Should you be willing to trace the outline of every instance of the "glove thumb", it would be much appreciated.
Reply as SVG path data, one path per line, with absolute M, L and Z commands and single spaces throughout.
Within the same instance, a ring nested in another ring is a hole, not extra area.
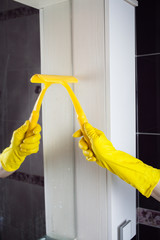
M 97 137 L 97 134 L 94 128 L 91 124 L 87 123 L 85 123 L 84 126 L 84 130 L 86 134 L 91 142 Z

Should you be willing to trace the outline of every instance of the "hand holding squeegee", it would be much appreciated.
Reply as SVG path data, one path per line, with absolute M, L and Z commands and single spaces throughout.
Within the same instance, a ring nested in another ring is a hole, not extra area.
M 79 122 L 81 129 L 89 146 L 90 146 L 90 144 L 89 140 L 85 134 L 83 127 L 84 123 L 88 121 L 84 112 L 76 96 L 71 88 L 68 84 L 69 83 L 77 83 L 78 81 L 75 77 L 71 76 L 50 75 L 49 75 L 36 74 L 32 76 L 31 81 L 33 83 L 42 83 L 45 85 L 44 86 L 35 104 L 29 120 L 30 122 L 29 129 L 26 135 L 26 137 L 30 136 L 31 133 L 37 123 L 39 118 L 39 114 L 43 98 L 48 87 L 52 85 L 53 84 L 60 84 L 64 86 L 68 92 L 70 96 L 74 106 L 75 110 L 77 114 L 77 118 Z

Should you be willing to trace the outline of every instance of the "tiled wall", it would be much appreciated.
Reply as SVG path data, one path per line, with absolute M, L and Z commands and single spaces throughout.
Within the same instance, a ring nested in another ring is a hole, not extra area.
M 137 51 L 136 55 L 137 71 L 137 157 L 144 161 L 147 164 L 160 169 L 160 13 L 160 1 L 156 0 L 152 1 L 148 0 L 139 1 L 139 5 L 136 9 L 136 27 Z M 138 225 L 137 240 L 160 239 L 160 203 L 152 198 L 152 197 L 148 199 L 144 197 L 138 192 L 137 203 L 138 203 L 137 216 Z
M 11 0 L 0 0 L 0 152 L 9 145 L 13 131 L 23 124 L 25 120 L 28 119 L 40 89 L 40 85 L 36 85 L 29 82 L 30 77 L 36 73 L 40 73 L 40 47 L 39 24 L 39 14 L 38 10 L 24 6 Z M 4 179 L 0 179 L 0 240 L 35 240 L 45 235 L 45 221 L 44 198 L 43 158 L 42 147 L 42 142 L 41 144 L 39 153 L 31 156 L 27 158 L 18 171 L 13 174 L 9 177 Z

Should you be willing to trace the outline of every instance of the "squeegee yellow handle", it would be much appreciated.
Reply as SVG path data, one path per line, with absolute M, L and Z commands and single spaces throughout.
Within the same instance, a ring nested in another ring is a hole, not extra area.
M 26 137 L 29 137 L 34 133 L 32 132 L 33 130 L 36 126 L 39 119 L 39 114 L 41 107 L 42 101 L 46 91 L 51 84 L 45 84 L 35 104 L 32 112 L 29 119 L 30 123 L 28 130 L 26 134 Z
M 87 118 L 77 98 L 70 86 L 65 82 L 61 82 L 61 84 L 65 87 L 68 92 L 70 96 L 76 112 L 77 114 L 77 119 L 80 125 L 80 127 L 85 139 L 87 142 L 89 146 L 90 149 L 91 147 L 91 145 L 87 135 L 85 134 L 84 127 L 84 123 L 88 122 Z
M 33 130 L 36 126 L 39 119 L 39 112 L 34 110 L 33 110 L 30 116 L 29 120 L 30 122 L 28 130 L 26 134 L 26 137 L 29 137 L 34 134 L 32 132 Z

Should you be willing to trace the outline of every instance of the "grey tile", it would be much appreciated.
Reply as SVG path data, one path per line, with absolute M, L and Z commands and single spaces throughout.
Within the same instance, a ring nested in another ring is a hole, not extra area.
M 30 68 L 39 67 L 40 65 L 40 45 L 39 24 L 39 18 L 38 14 L 34 14 L 36 15 L 26 16 L 22 17 L 13 19 L 7 21 L 7 40 L 8 52 L 10 55 L 10 62 L 9 69 Z
M 7 81 L 7 94 L 6 105 L 7 107 L 6 120 L 13 121 L 25 121 L 29 116 L 29 109 L 28 104 L 29 106 L 28 92 L 29 94 L 28 86 L 27 71 L 22 71 L 18 70 L 20 71 L 10 71 L 8 72 Z
M 32 211 L 31 218 L 35 219 L 34 220 L 34 234 L 36 237 L 36 239 L 40 239 L 39 238 L 44 236 L 46 232 L 45 231 L 45 210 L 44 193 L 44 188 L 36 185 L 32 185 L 32 192 L 31 196 L 32 200 Z
M 6 215 L 6 206 L 7 208 L 6 203 L 6 196 L 7 188 L 6 179 L 4 179 L 0 178 L 0 192 L 1 190 L 0 199 L 0 216 L 4 218 Z
M 22 240 L 22 239 L 19 233 L 19 229 L 13 228 L 15 227 L 3 225 L 1 229 L 0 235 L 0 239 L 5 240 L 10 240 L 14 239 L 18 240 Z
M 32 185 L 17 181 L 8 179 L 5 179 L 7 183 L 7 192 L 5 202 L 5 214 L 3 220 L 3 225 L 1 229 L 1 233 L 2 239 L 10 240 L 14 239 L 19 240 L 33 240 L 37 239 L 38 233 L 39 234 L 37 230 L 35 232 L 35 226 L 39 226 L 40 223 L 41 225 L 41 221 L 38 222 L 37 219 L 42 219 L 42 213 L 37 216 L 33 214 L 32 197 L 32 190 L 31 192 Z M 8 229 L 8 231 L 5 230 Z
M 3 69 L 0 69 L 0 119 L 1 121 L 5 121 L 7 118 L 6 119 L 7 111 L 7 104 L 10 98 L 10 100 L 11 100 L 7 90 L 8 84 L 7 86 L 8 78 L 7 80 L 8 76 L 8 68 L 9 60 L 8 56 L 3 57 L 1 56 L 0 55 L 2 62 L 3 60 Z
M 29 54 L 28 56 L 29 60 L 32 64 L 32 66 L 37 67 L 41 66 L 40 65 L 40 27 L 39 18 L 39 14 L 35 14 L 28 17 L 27 25 L 28 39 L 28 50 Z
M 20 55 L 28 53 L 27 52 L 27 17 L 20 17 L 22 18 L 17 18 L 8 20 L 7 23 L 7 38 L 8 52 L 11 54 L 16 54 Z
M 44 235 L 45 235 L 45 221 L 44 198 L 44 187 L 38 187 L 34 185 L 21 182 L 13 180 L 7 179 L 7 192 L 5 204 L 7 208 L 5 211 L 4 226 L 8 227 L 8 233 L 5 232 L 6 228 L 3 228 L 2 235 L 5 239 L 9 240 L 14 238 L 11 238 L 11 233 L 16 236 L 16 231 L 18 228 L 18 235 L 16 239 L 24 240 L 33 240 L 38 239 Z
M 6 216 L 9 218 L 8 223 L 10 223 L 12 226 L 17 228 L 22 226 L 24 224 L 30 219 L 31 211 L 31 186 L 32 185 L 21 182 L 8 179 L 6 179 L 7 183 L 6 205 L 7 206 L 8 206 L 6 210 Z
M 0 12 L 6 11 L 8 7 L 8 0 L 1 0 L 0 3 Z
M 7 10 L 16 9 L 16 8 L 25 7 L 26 5 L 20 3 L 12 0 L 6 0 L 8 1 Z
M 33 154 L 28 157 L 30 160 L 30 174 L 41 176 L 44 176 L 44 172 L 43 159 L 43 147 L 42 140 L 39 148 L 39 152 L 35 154 Z
M 0 12 L 8 11 L 9 10 L 18 8 L 27 6 L 25 5 L 20 3 L 13 0 L 0 0 Z
M 2 152 L 5 148 L 9 146 L 10 142 L 11 135 L 9 139 L 8 140 L 7 129 L 7 122 L 5 121 L 0 121 L 0 152 Z
M 6 106 L 5 101 L 5 95 L 6 93 L 5 88 L 6 90 L 5 83 L 6 82 L 4 70 L 0 70 L 0 119 L 1 121 L 4 120 L 5 110 L 5 104 Z
M 31 170 L 31 161 L 28 156 L 27 156 L 24 161 L 21 165 L 19 169 L 17 170 L 21 172 L 30 174 Z
M 4 55 L 5 57 L 7 48 L 6 39 L 6 22 L 2 21 L 0 21 L 0 56 L 1 54 L 0 60 L 0 68 L 3 68 L 3 60 L 1 60 L 1 59 L 5 58 L 2 56 Z

